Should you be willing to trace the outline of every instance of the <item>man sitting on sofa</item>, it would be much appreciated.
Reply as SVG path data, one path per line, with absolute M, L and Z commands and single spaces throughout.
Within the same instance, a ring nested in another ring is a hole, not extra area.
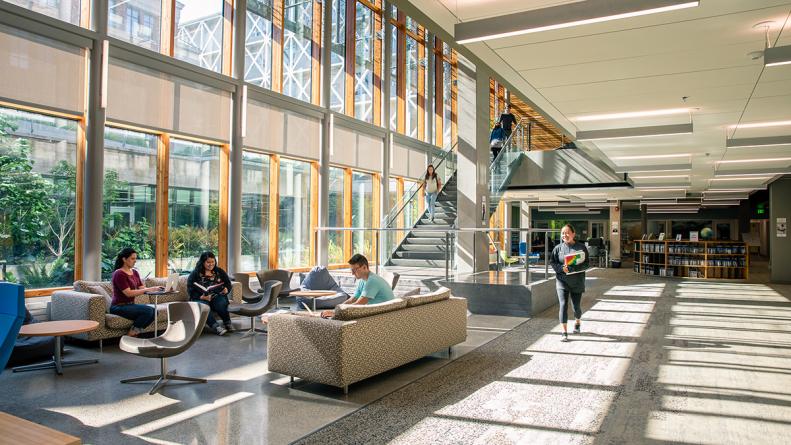
M 343 302 L 343 304 L 350 304 L 361 305 L 381 303 L 394 299 L 394 294 L 389 284 L 382 278 L 370 271 L 366 257 L 360 254 L 354 254 L 348 262 L 352 273 L 358 281 L 354 296 Z M 321 312 L 321 318 L 330 318 L 334 316 L 334 310 L 326 310 Z

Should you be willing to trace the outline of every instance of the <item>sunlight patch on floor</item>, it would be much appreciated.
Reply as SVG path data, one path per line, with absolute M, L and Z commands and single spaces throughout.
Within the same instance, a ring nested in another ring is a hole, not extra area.
M 148 387 L 146 386 L 146 392 L 142 394 L 112 402 L 97 404 L 88 404 L 72 406 L 60 406 L 44 408 L 46 410 L 71 416 L 87 426 L 94 427 L 101 427 L 109 425 L 169 406 L 181 403 L 181 401 L 169 398 L 160 394 L 151 395 L 147 394 Z

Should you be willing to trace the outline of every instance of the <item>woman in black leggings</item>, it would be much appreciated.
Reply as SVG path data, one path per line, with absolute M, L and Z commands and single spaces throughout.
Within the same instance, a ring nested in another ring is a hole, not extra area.
M 581 320 L 582 311 L 581 304 L 582 294 L 585 290 L 585 271 L 588 267 L 588 251 L 584 244 L 574 240 L 575 232 L 571 224 L 566 224 L 561 231 L 562 242 L 554 248 L 550 257 L 550 263 L 556 274 L 556 287 L 559 303 L 559 318 L 563 329 L 561 341 L 568 342 L 567 324 L 568 318 L 568 302 L 570 297 L 574 309 L 575 323 L 574 333 L 581 333 Z M 582 252 L 581 257 L 576 263 L 567 265 L 565 261 L 566 255 Z

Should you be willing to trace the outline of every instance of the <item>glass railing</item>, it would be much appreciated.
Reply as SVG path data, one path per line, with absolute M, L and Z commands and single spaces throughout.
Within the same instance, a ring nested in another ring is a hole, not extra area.
M 505 142 L 502 149 L 494 159 L 490 167 L 489 174 L 489 207 L 491 211 L 497 207 L 508 186 L 510 181 L 510 177 L 516 167 L 517 169 L 524 152 L 530 148 L 526 146 L 529 138 L 525 137 L 525 128 L 521 120 Z

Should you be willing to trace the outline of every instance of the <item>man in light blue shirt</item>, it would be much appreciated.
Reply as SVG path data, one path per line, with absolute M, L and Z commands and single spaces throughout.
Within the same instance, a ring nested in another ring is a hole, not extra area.
M 394 295 L 390 286 L 384 279 L 370 271 L 367 260 L 362 254 L 356 254 L 347 262 L 350 264 L 352 273 L 358 281 L 354 295 L 342 304 L 349 304 L 362 305 L 382 303 L 394 299 Z M 321 316 L 325 318 L 331 318 L 334 314 L 333 310 L 322 311 Z

